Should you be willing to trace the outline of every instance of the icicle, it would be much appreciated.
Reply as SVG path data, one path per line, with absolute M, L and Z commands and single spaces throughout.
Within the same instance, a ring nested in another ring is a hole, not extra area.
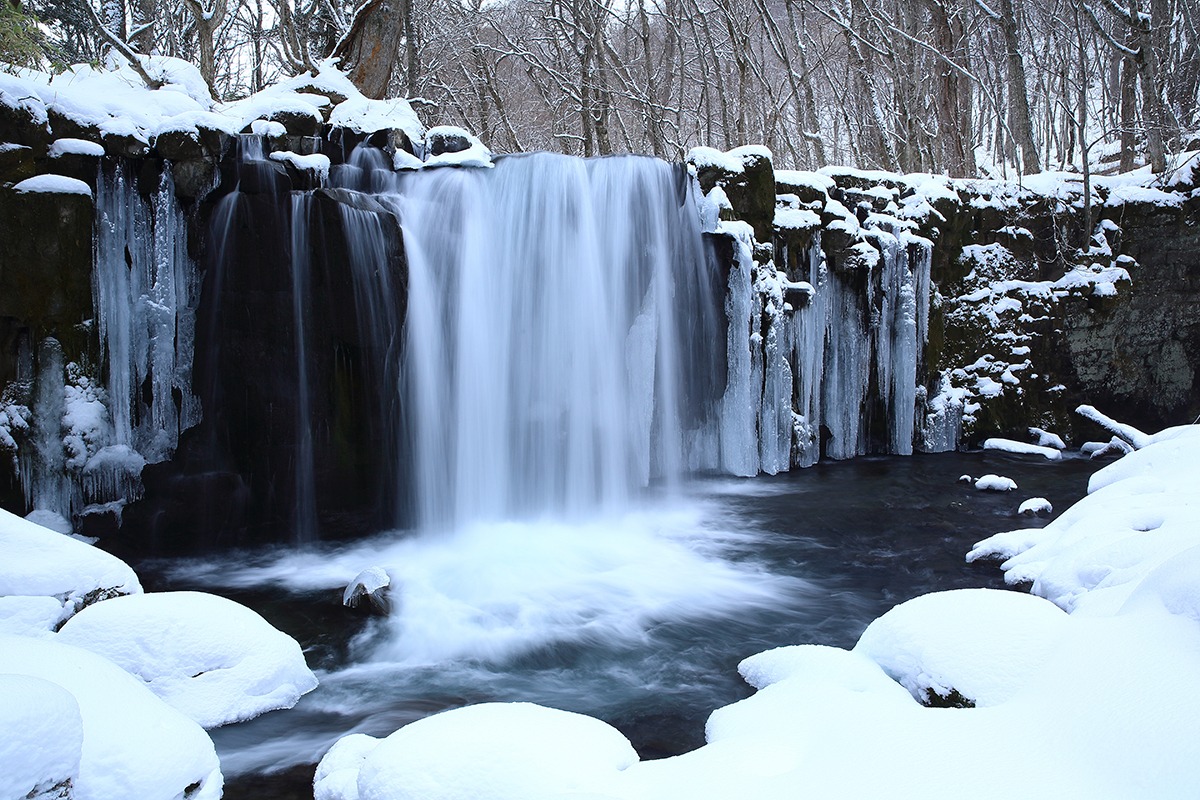
M 726 297 L 727 329 L 727 388 L 722 401 L 720 426 L 722 470 L 735 475 L 752 476 L 759 472 L 757 419 L 760 400 L 753 370 L 751 328 L 753 303 L 751 277 L 753 266 L 751 229 L 746 223 L 723 223 L 722 230 L 735 236 L 734 261 L 730 269 L 728 292 Z

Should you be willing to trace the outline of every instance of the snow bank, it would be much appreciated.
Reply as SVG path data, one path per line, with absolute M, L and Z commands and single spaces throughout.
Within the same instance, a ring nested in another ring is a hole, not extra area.
M 364 752 L 371 743 L 361 736 L 334 747 L 318 769 L 316 800 L 347 798 L 348 773 L 361 756 L 356 785 L 359 800 L 526 800 L 563 796 L 586 796 L 604 793 L 619 772 L 637 761 L 636 753 L 623 735 L 607 724 L 590 717 L 524 703 L 486 703 L 441 713 L 407 725 Z
M 14 674 L 0 674 L 0 731 L 5 732 L 0 738 L 0 798 L 43 800 L 63 797 L 59 792 L 67 783 L 78 783 L 83 742 L 83 725 L 78 704 L 72 694 L 57 684 L 31 676 Z
M 300 697 L 318 684 L 295 640 L 271 626 L 257 613 L 233 601 L 213 595 L 194 592 L 164 592 L 117 598 L 86 608 L 65 624 L 57 639 L 100 654 L 143 681 L 160 698 L 206 728 L 249 719 L 271 710 L 293 707 Z
M 0 674 L 27 675 L 57 684 L 75 697 L 82 723 L 82 746 L 74 795 L 75 800 L 111 800 L 119 798 L 146 800 L 215 800 L 221 796 L 223 780 L 212 741 L 198 725 L 154 696 L 136 679 L 100 655 L 56 641 L 9 636 L 0 638 Z M 45 719 L 71 743 L 70 722 L 63 720 L 64 702 L 60 696 L 54 708 L 57 720 Z M 0 764 L 0 773 L 18 770 L 15 763 Z M 57 764 L 64 764 L 65 754 L 54 757 Z M 5 740 L 5 754 L 12 752 Z
M 133 570 L 119 559 L 99 549 L 70 537 L 54 532 L 0 509 L 0 596 L 54 598 L 62 608 L 60 621 L 91 602 L 110 596 L 141 593 L 142 589 Z M 42 600 L 42 607 L 49 608 Z
M 1144 437 L 1145 446 L 1096 472 L 1089 482 L 1089 494 L 1034 536 L 1013 537 L 1012 533 L 998 534 L 975 545 L 968 558 L 1004 558 L 1005 577 L 1010 583 L 1033 582 L 1033 592 L 1049 599 L 1066 610 L 1114 614 L 1154 570 L 1200 544 L 1200 501 L 1194 489 L 1200 482 L 1200 426 L 1185 426 Z

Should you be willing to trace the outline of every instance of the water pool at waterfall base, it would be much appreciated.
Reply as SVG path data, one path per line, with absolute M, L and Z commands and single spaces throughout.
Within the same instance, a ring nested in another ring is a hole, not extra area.
M 1042 526 L 1047 519 L 1016 516 L 1021 501 L 1038 495 L 1062 510 L 1083 495 L 1095 463 L 1078 457 L 1054 462 L 1031 456 L 984 452 L 858 458 L 770 477 L 692 481 L 670 496 L 651 490 L 633 513 L 590 519 L 483 523 L 443 533 L 386 532 L 357 542 L 238 552 L 197 560 L 143 563 L 139 570 L 151 590 L 202 588 L 247 604 L 300 642 L 322 684 L 294 708 L 211 731 L 227 778 L 226 798 L 310 797 L 313 766 L 337 738 L 356 731 L 379 737 L 437 711 L 488 701 L 527 701 L 598 717 L 621 729 L 645 759 L 684 753 L 704 744 L 704 721 L 712 711 L 753 693 L 736 672 L 739 660 L 774 647 L 805 642 L 851 648 L 868 623 L 898 603 L 928 592 L 967 587 L 1003 587 L 996 564 L 965 564 L 964 554 L 974 542 L 1001 530 Z M 374 565 L 386 568 L 393 581 L 393 606 L 388 617 L 373 617 L 341 606 L 341 590 L 361 569 Z M 1006 494 L 978 491 L 958 477 L 988 473 L 1010 476 L 1019 488 Z

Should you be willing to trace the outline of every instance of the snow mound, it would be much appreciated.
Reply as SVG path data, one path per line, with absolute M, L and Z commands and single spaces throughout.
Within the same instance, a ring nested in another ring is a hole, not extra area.
M 72 694 L 57 684 L 32 676 L 0 673 L 0 730 L 6 733 L 0 737 L 0 797 L 45 800 L 63 797 L 58 791 L 68 783 L 78 783 L 83 739 L 83 725 L 78 704 Z
M 1003 590 L 961 589 L 923 595 L 893 608 L 868 626 L 853 650 L 875 660 L 887 674 L 904 686 L 918 701 L 928 705 L 940 705 L 954 698 L 978 706 L 993 706 L 1008 700 L 1047 659 L 1062 631 L 1068 615 L 1052 604 L 1031 595 Z
M 271 710 L 291 707 L 318 684 L 295 640 L 271 626 L 259 614 L 229 599 L 197 592 L 164 592 L 117 598 L 84 609 L 63 626 L 58 639 L 102 655 L 141 680 L 160 698 L 205 728 L 249 719 Z
M 314 800 L 359 800 L 358 783 L 358 774 L 367 755 L 379 745 L 380 739 L 364 734 L 350 734 L 339 739 L 322 758 L 318 765 L 313 782 Z
M 0 596 L 0 634 L 6 634 L 30 636 L 50 636 L 68 611 L 63 602 L 55 597 L 39 596 Z
M 142 589 L 133 570 L 119 559 L 99 549 L 70 537 L 57 533 L 0 509 L 0 596 L 52 597 L 67 605 L 63 613 L 69 615 L 85 605 L 108 596 L 141 593 Z
M 974 486 L 977 490 L 986 491 L 994 491 L 1005 492 L 1014 490 L 1018 488 L 1016 483 L 1011 479 L 1006 477 L 993 474 L 987 474 L 975 480 Z
M 524 703 L 487 703 L 444 712 L 407 725 L 381 741 L 364 756 L 356 781 L 359 800 L 528 800 L 603 792 L 619 773 L 639 760 L 625 736 L 607 724 L 587 716 Z M 342 748 L 335 747 L 318 769 L 328 787 L 332 775 L 346 771 L 368 742 L 358 739 Z M 328 790 L 320 800 L 339 797 Z
M 1048 499 L 1040 497 L 1036 497 L 1025 500 L 1021 503 L 1018 509 L 1018 514 L 1023 515 L 1048 515 L 1052 513 L 1053 507 Z
M 21 181 L 13 186 L 13 191 L 20 193 L 42 193 L 84 195 L 92 198 L 92 190 L 84 181 L 74 178 L 52 174 L 42 174 Z
M 74 786 L 74 800 L 113 800 L 118 797 L 143 800 L 216 800 L 221 797 L 223 781 L 213 744 L 201 727 L 154 696 L 135 678 L 100 655 L 57 641 L 8 636 L 0 638 L 0 672 L 37 677 L 58 685 L 74 696 L 82 721 L 83 736 L 78 779 Z

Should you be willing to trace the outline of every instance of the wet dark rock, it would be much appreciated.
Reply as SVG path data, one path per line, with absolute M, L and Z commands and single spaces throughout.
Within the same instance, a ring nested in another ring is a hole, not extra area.
M 471 141 L 464 135 L 446 131 L 434 131 L 427 137 L 426 146 L 431 156 L 436 156 L 448 153 L 464 152 L 471 147 Z

